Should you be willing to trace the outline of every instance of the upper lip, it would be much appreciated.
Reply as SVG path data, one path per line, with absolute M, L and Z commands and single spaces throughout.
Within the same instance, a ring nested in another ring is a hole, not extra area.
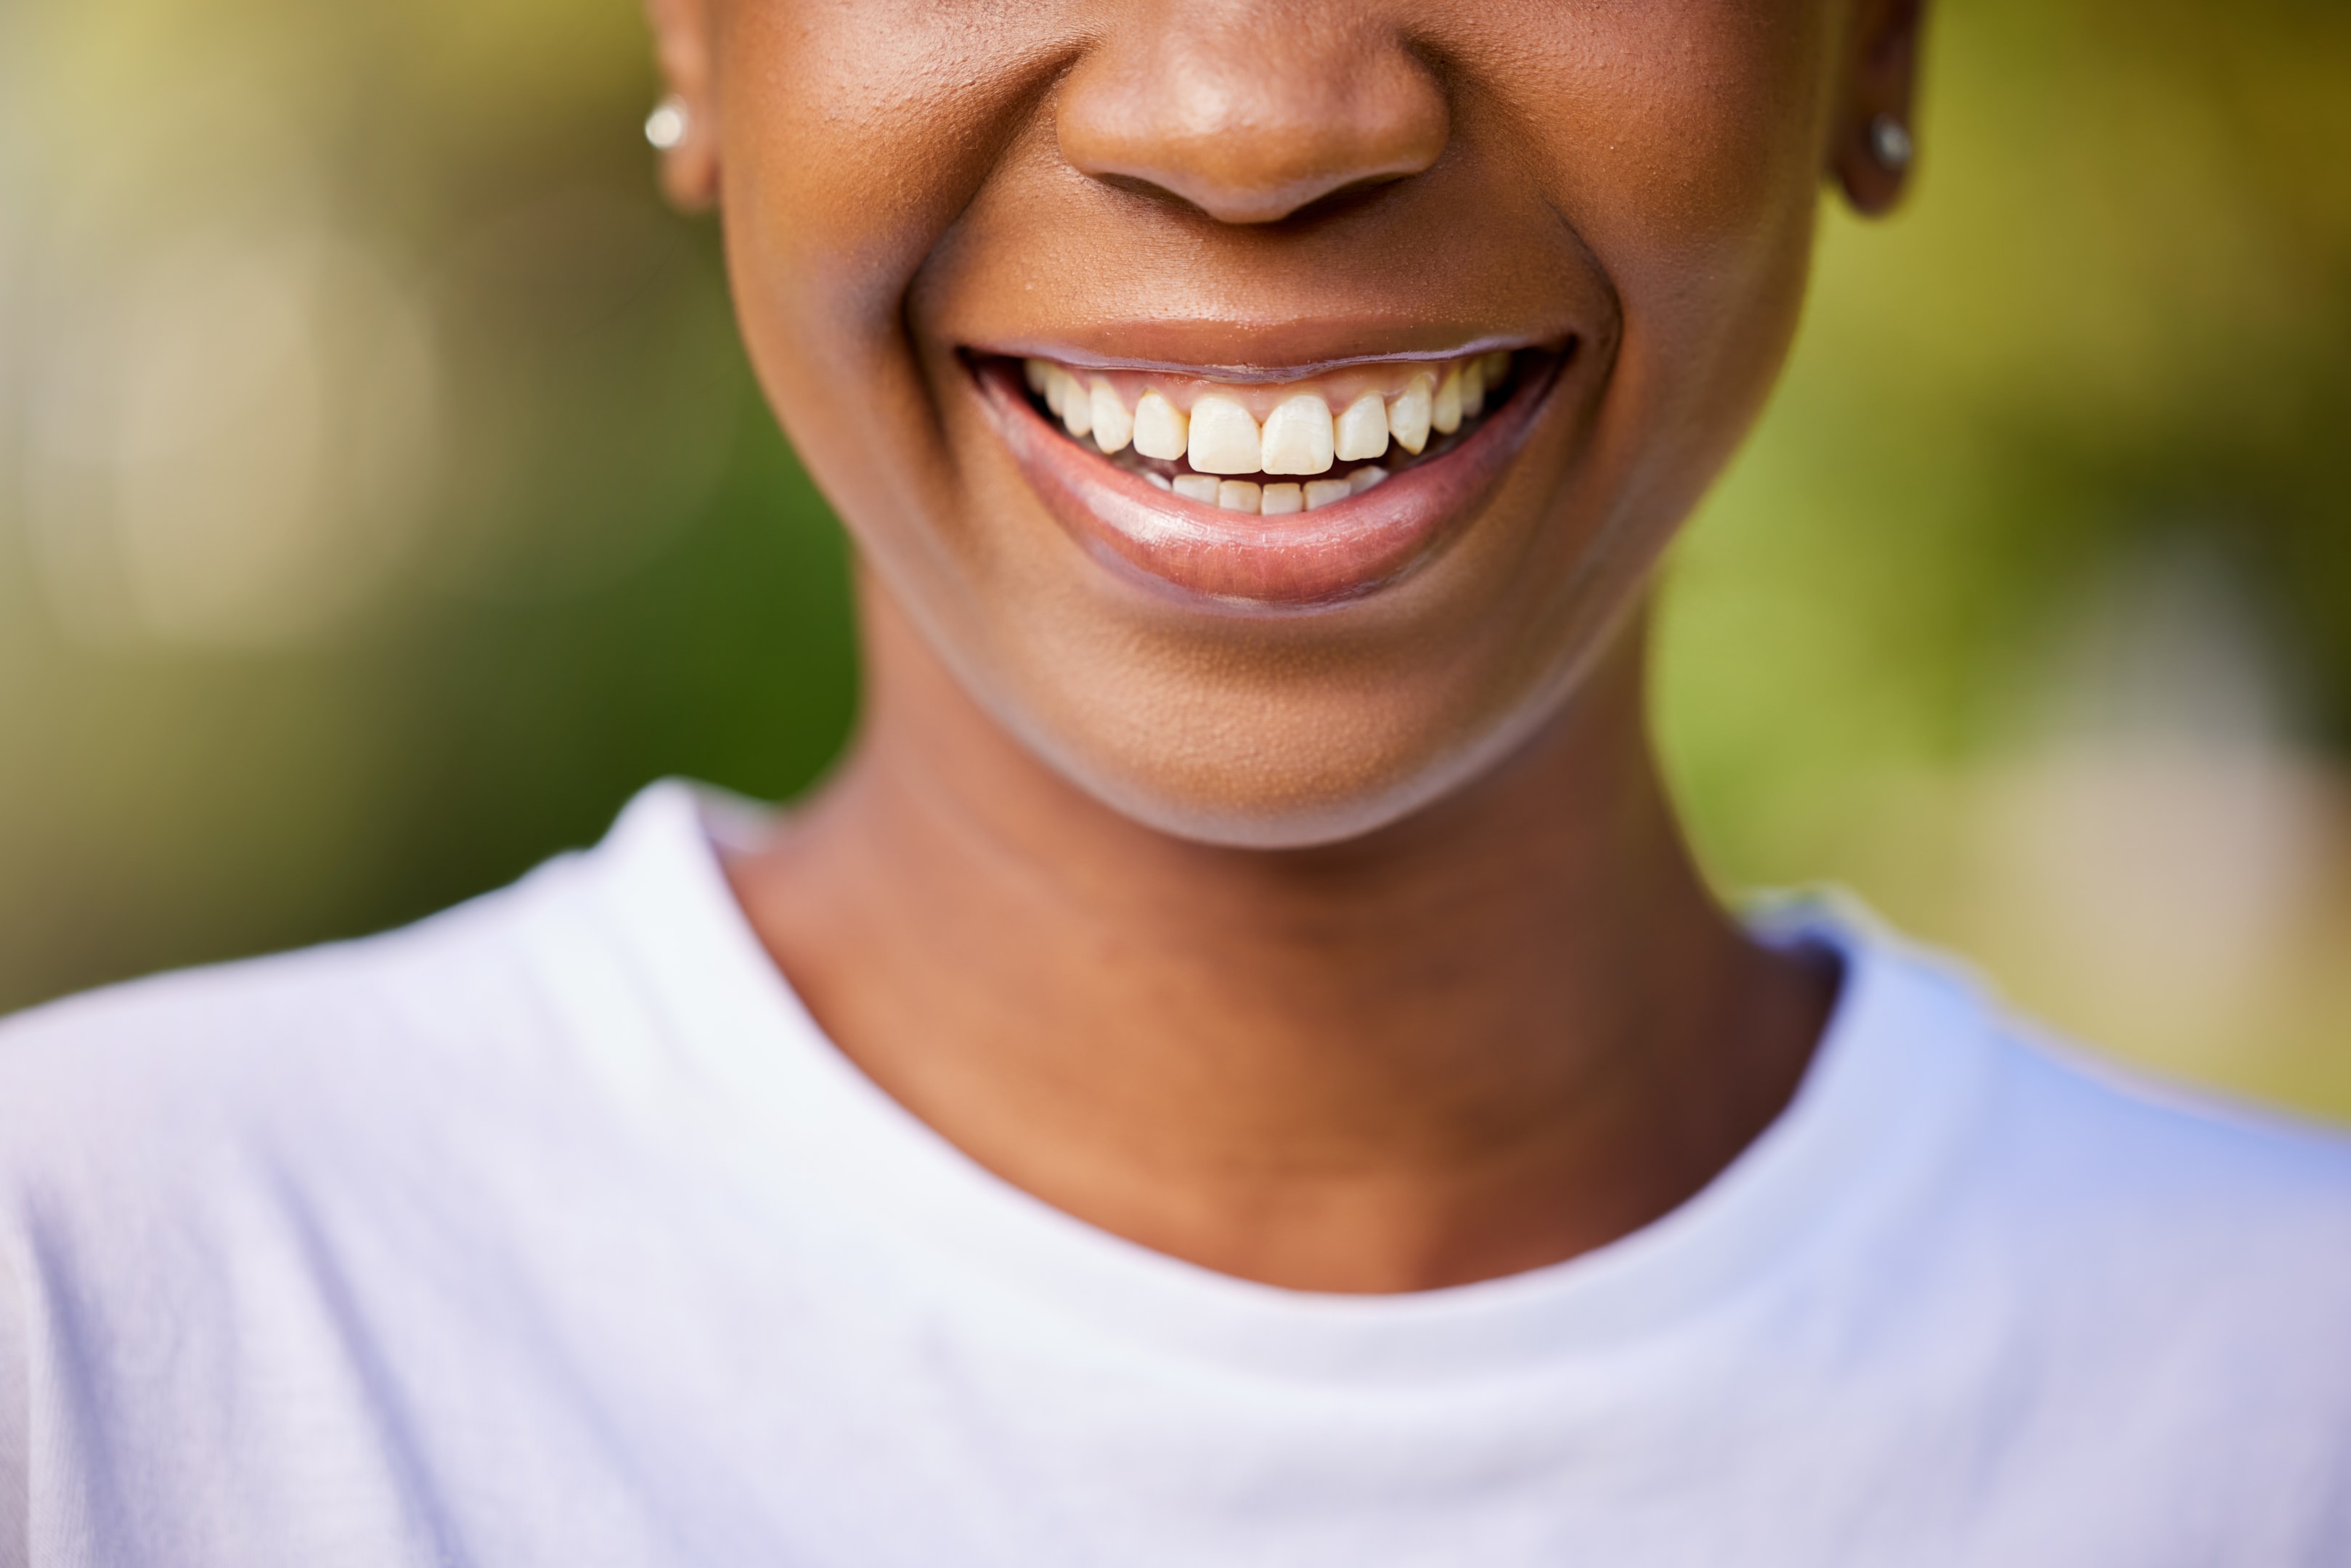
M 974 347 L 977 354 L 1009 358 L 1044 358 L 1074 369 L 1136 371 L 1241 383 L 1275 383 L 1302 380 L 1355 367 L 1388 364 L 1437 363 L 1498 350 L 1515 350 L 1535 346 L 1522 337 L 1495 336 L 1472 340 L 1447 348 L 1424 351 L 1352 354 L 1303 362 L 1190 362 L 1100 353 L 1033 340 L 1006 347 Z
M 1045 333 L 1011 335 L 967 343 L 969 353 L 1013 358 L 1042 357 L 1073 367 L 1157 372 L 1239 382 L 1267 382 L 1299 380 L 1350 366 L 1437 361 L 1499 350 L 1518 350 L 1561 342 L 1584 335 L 1574 322 L 1563 321 L 1521 329 L 1499 329 L 1456 322 L 1385 322 L 1307 319 L 1270 322 L 1151 319 L 1093 322 Z

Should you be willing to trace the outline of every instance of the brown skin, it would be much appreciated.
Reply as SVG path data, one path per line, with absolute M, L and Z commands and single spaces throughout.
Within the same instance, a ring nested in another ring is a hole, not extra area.
M 694 126 L 664 170 L 674 197 L 720 205 L 746 340 L 771 401 L 857 542 L 868 659 L 865 722 L 834 779 L 729 875 L 758 932 L 841 1050 L 889 1092 L 990 1170 L 1088 1222 L 1203 1266 L 1297 1289 L 1390 1292 L 1483 1280 L 1574 1256 L 1656 1219 L 1714 1177 L 1785 1105 L 1830 1010 L 1835 980 L 1818 962 L 1759 949 L 1712 903 L 1677 833 L 1646 739 L 1640 608 L 1657 557 L 1752 420 L 1793 333 L 1823 172 L 1865 211 L 1891 204 L 1900 182 L 1865 150 L 1871 115 L 1909 116 L 1916 0 L 1676 0 L 1635 6 L 1479 1 L 991 5 L 985 0 L 653 0 L 662 62 Z M 1220 613 L 1137 590 L 1071 543 L 1008 454 L 960 355 L 1025 349 L 1265 365 L 1573 336 L 1578 351 L 1510 470 L 1420 570 L 1354 603 L 1301 615 Z

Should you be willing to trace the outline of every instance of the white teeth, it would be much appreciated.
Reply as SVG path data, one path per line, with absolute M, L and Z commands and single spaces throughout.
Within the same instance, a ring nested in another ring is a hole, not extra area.
M 1192 408 L 1186 453 L 1192 468 L 1207 474 L 1234 475 L 1259 472 L 1262 452 L 1261 436 L 1257 423 L 1240 404 L 1215 395 L 1200 398 Z
M 1281 516 L 1317 509 L 1364 493 L 1391 476 L 1379 465 L 1365 465 L 1342 478 L 1316 479 L 1304 484 L 1280 483 L 1268 485 L 1196 473 L 1178 474 L 1171 479 L 1155 472 L 1145 471 L 1143 476 L 1154 486 L 1193 501 L 1238 512 L 1269 516 Z
M 1431 404 L 1430 423 L 1440 434 L 1450 434 L 1458 430 L 1462 418 L 1461 377 L 1458 366 L 1447 366 Z
M 1405 392 L 1389 404 L 1388 423 L 1395 440 L 1406 452 L 1416 455 L 1425 448 L 1431 424 L 1434 378 L 1425 372 L 1414 377 Z
M 1134 432 L 1134 421 L 1108 382 L 1098 379 L 1092 383 L 1090 398 L 1092 428 L 1097 444 L 1104 454 L 1117 453 L 1127 444 Z
M 1334 448 L 1333 421 L 1324 399 L 1312 393 L 1301 393 L 1284 400 L 1270 413 L 1262 431 L 1260 459 L 1263 471 L 1269 474 L 1311 475 L 1326 472 L 1332 466 Z
M 1238 397 L 1201 395 L 1188 415 L 1159 391 L 1144 391 L 1131 413 L 1108 376 L 1083 378 L 1050 361 L 1026 358 L 1021 364 L 1023 380 L 1076 439 L 1089 437 L 1107 455 L 1132 446 L 1141 455 L 1166 462 L 1187 459 L 1194 475 L 1170 481 L 1163 475 L 1145 475 L 1157 486 L 1238 510 L 1270 507 L 1272 516 L 1331 504 L 1389 476 L 1383 467 L 1357 469 L 1346 478 L 1271 487 L 1270 499 L 1252 486 L 1215 487 L 1217 476 L 1249 475 L 1326 476 L 1335 465 L 1383 459 L 1392 443 L 1419 456 L 1434 433 L 1451 435 L 1485 411 L 1489 396 L 1510 374 L 1512 353 L 1497 350 L 1412 372 L 1403 392 L 1384 402 L 1379 391 L 1364 391 L 1334 417 L 1322 393 L 1301 391 L 1277 402 L 1261 427 Z
M 1336 423 L 1335 456 L 1339 461 L 1357 461 L 1379 458 L 1385 454 L 1390 435 L 1386 408 L 1378 392 L 1365 392 L 1348 406 Z
M 1057 371 L 1047 397 L 1060 414 L 1068 432 L 1072 437 L 1084 437 L 1092 431 L 1092 400 L 1085 388 L 1067 372 Z
M 1155 471 L 1145 470 L 1142 476 L 1154 486 L 1164 491 L 1173 490 L 1173 484 L 1167 476 Z
M 1146 392 L 1138 402 L 1134 417 L 1133 440 L 1136 452 L 1144 456 L 1171 461 L 1184 456 L 1188 447 L 1188 417 L 1157 392 Z

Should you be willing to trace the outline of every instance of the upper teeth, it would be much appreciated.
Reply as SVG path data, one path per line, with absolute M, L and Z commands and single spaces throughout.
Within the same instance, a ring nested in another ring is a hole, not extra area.
M 1092 435 L 1103 453 L 1117 453 L 1132 443 L 1139 455 L 1164 460 L 1185 459 L 1198 475 L 1325 475 L 1337 464 L 1379 459 L 1392 442 L 1416 455 L 1425 448 L 1431 431 L 1448 435 L 1482 411 L 1487 386 L 1506 376 L 1511 357 L 1505 350 L 1431 367 L 1411 366 L 1386 371 L 1391 387 L 1356 386 L 1370 379 L 1364 371 L 1332 378 L 1331 386 L 1280 388 L 1143 384 L 1148 378 L 1134 372 L 1078 372 L 1040 358 L 1025 361 L 1026 378 L 1073 436 Z M 1347 399 L 1334 416 L 1331 394 Z

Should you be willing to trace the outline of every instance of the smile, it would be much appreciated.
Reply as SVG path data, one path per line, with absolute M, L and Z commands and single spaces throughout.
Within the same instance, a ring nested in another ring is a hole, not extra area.
M 1095 557 L 1151 586 L 1235 609 L 1306 609 L 1352 601 L 1392 584 L 1419 565 L 1480 500 L 1519 446 L 1535 410 L 1575 346 L 1490 350 L 1453 356 L 1356 361 L 1291 378 L 1076 363 L 1042 356 L 983 358 L 976 365 L 995 421 L 1050 510 Z
M 1514 356 L 1499 350 L 1432 367 L 1384 367 L 1307 382 L 1252 386 L 1127 372 L 1084 371 L 1033 357 L 1023 363 L 1026 385 L 1071 435 L 1164 490 L 1225 509 L 1274 516 L 1322 508 L 1369 489 L 1426 452 L 1430 439 L 1454 436 L 1482 415 L 1489 390 L 1503 392 Z M 1344 464 L 1340 476 L 1280 483 L 1275 476 L 1327 476 Z

